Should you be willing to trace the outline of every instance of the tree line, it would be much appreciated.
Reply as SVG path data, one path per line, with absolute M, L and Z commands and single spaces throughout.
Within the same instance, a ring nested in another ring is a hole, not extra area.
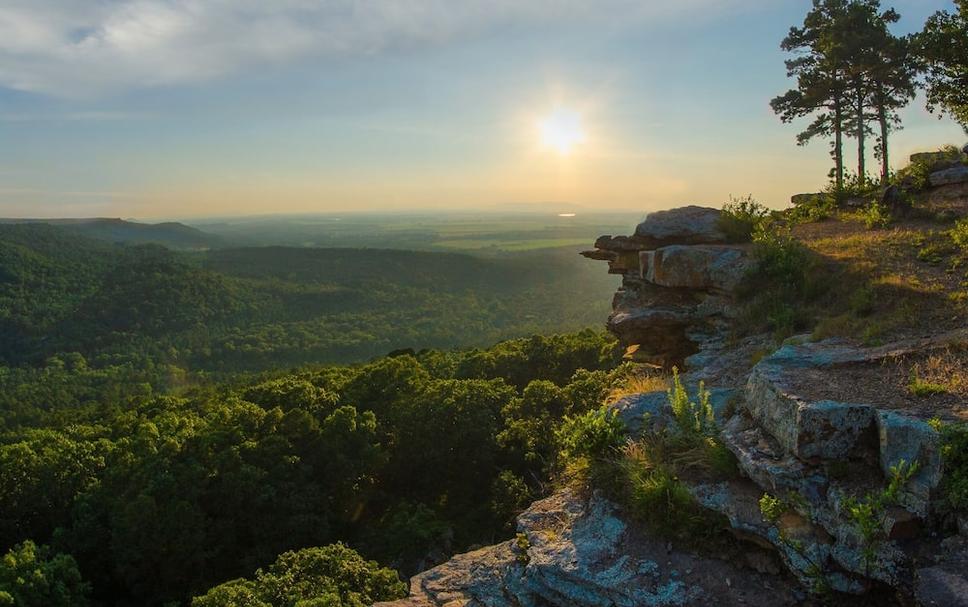
M 831 176 L 836 192 L 844 192 L 847 175 L 844 159 L 845 138 L 854 138 L 857 145 L 856 179 L 861 186 L 868 184 L 866 156 L 868 142 L 873 136 L 875 157 L 880 161 L 880 184 L 885 186 L 890 178 L 889 138 L 891 133 L 901 128 L 900 111 L 913 100 L 919 88 L 925 89 L 928 111 L 949 116 L 968 131 L 968 0 L 954 0 L 955 12 L 939 11 L 930 17 L 921 31 L 910 35 L 895 35 L 889 27 L 899 21 L 901 15 L 892 8 L 883 10 L 880 0 L 813 0 L 813 5 L 802 25 L 792 27 L 780 47 L 794 56 L 786 62 L 788 76 L 796 79 L 796 87 L 770 101 L 774 111 L 785 124 L 801 118 L 813 118 L 808 126 L 796 136 L 798 144 L 803 145 L 816 138 L 829 138 L 834 165 Z

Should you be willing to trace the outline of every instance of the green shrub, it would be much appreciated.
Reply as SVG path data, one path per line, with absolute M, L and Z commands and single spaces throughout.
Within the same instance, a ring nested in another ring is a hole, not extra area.
M 89 604 L 87 596 L 90 591 L 90 585 L 83 580 L 73 557 L 65 554 L 54 554 L 45 546 L 38 546 L 32 541 L 28 540 L 12 547 L 0 560 L 0 605 L 9 605 L 17 607 L 82 607 Z
M 863 216 L 865 224 L 868 229 L 881 228 L 889 226 L 893 220 L 889 210 L 886 206 L 876 201 L 871 201 L 863 211 Z
M 253 580 L 243 579 L 233 580 L 210 589 L 205 595 L 194 597 L 192 607 L 236 607 L 240 605 L 250 605 L 260 607 L 286 607 L 297 605 L 336 607 L 363 607 L 377 602 L 398 599 L 406 596 L 406 586 L 393 570 L 379 567 L 375 562 L 365 560 L 357 553 L 340 544 L 283 553 L 266 570 L 258 569 Z
M 621 456 L 607 472 L 608 477 L 598 482 L 605 485 L 608 493 L 627 508 L 632 517 L 642 522 L 659 535 L 697 539 L 706 537 L 725 527 L 720 519 L 699 506 L 689 492 L 679 480 L 676 471 L 676 451 L 661 434 L 651 434 L 635 442 L 628 443 Z
M 909 463 L 902 459 L 890 469 L 890 475 L 887 487 L 878 492 L 872 492 L 861 498 L 852 497 L 845 499 L 843 503 L 844 511 L 862 542 L 862 557 L 864 561 L 865 569 L 869 572 L 877 557 L 877 549 L 886 538 L 884 530 L 888 507 L 897 504 L 900 492 L 920 469 L 917 462 Z
M 729 242 L 748 242 L 752 240 L 752 236 L 757 227 L 769 216 L 769 210 L 764 206 L 753 199 L 752 194 L 742 198 L 736 198 L 730 197 L 730 201 L 723 206 L 721 215 L 718 222 L 719 227 L 727 237 Z
M 821 221 L 830 217 L 835 213 L 837 204 L 836 196 L 828 192 L 824 192 L 799 203 L 795 206 L 785 212 L 785 217 L 794 223 L 809 223 Z
M 968 253 L 968 218 L 958 221 L 952 229 L 948 233 L 954 244 L 958 246 L 963 253 Z
M 556 440 L 559 447 L 559 459 L 566 463 L 581 458 L 586 458 L 594 462 L 613 456 L 626 439 L 626 429 L 624 424 L 619 418 L 616 410 L 604 407 L 573 417 L 566 417 L 556 432 Z
M 879 182 L 866 175 L 860 176 L 856 174 L 849 173 L 845 175 L 843 186 L 840 190 L 836 190 L 836 185 L 832 180 L 828 185 L 824 192 L 832 199 L 834 205 L 838 206 L 852 198 L 863 198 L 870 199 L 878 193 L 880 187 Z
M 775 223 L 771 222 L 760 225 L 753 236 L 754 247 L 753 252 L 758 265 L 758 273 L 779 283 L 798 289 L 802 288 L 805 282 L 805 270 L 808 263 L 808 250 L 793 237 L 789 229 Z
M 715 436 L 717 432 L 713 409 L 710 403 L 710 392 L 705 389 L 704 383 L 700 382 L 696 401 L 690 398 L 687 391 L 681 381 L 677 368 L 673 367 L 673 385 L 667 392 L 668 401 L 681 433 L 687 439 L 694 439 Z
M 968 424 L 963 423 L 949 424 L 943 424 L 938 420 L 932 420 L 932 425 L 941 433 L 942 441 L 942 455 L 944 470 L 944 476 L 942 482 L 942 492 L 946 505 L 955 511 L 968 511 Z
M 913 374 L 908 385 L 908 389 L 911 394 L 918 397 L 925 397 L 939 394 L 943 394 L 948 391 L 947 387 L 941 384 L 925 381 Z

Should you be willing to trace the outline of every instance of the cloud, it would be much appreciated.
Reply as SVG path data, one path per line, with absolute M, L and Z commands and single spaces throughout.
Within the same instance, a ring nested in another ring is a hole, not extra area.
M 410 47 L 442 44 L 508 24 L 583 23 L 590 27 L 612 23 L 656 22 L 675 17 L 716 12 L 759 0 L 458 0 L 89 0 L 5 0 L 0 9 L 0 87 L 67 97 L 91 97 L 127 89 L 198 82 L 257 67 L 310 59 L 372 54 Z

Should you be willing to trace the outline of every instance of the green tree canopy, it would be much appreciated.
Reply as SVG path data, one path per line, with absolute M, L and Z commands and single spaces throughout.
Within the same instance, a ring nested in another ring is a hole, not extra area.
M 84 607 L 88 605 L 89 584 L 83 581 L 74 558 L 66 554 L 54 554 L 45 546 L 38 546 L 32 541 L 28 540 L 11 548 L 0 561 L 0 606 L 23 607 Z
M 929 18 L 923 30 L 916 38 L 919 52 L 925 64 L 928 109 L 932 111 L 940 111 L 948 114 L 968 132 L 968 0 L 954 0 L 956 12 L 939 11 Z
M 265 570 L 259 568 L 253 580 L 237 579 L 211 589 L 205 595 L 193 598 L 192 607 L 366 607 L 376 602 L 400 598 L 406 595 L 406 586 L 392 569 L 380 568 L 374 561 L 367 561 L 354 551 L 339 543 L 319 548 L 309 548 L 283 554 Z

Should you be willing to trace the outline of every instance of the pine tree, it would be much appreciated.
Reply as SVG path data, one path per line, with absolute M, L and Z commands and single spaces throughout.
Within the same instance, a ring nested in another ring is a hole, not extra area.
M 892 9 L 881 11 L 880 0 L 815 0 L 801 28 L 793 27 L 781 47 L 799 55 L 786 62 L 789 76 L 797 78 L 797 88 L 773 100 L 772 107 L 784 122 L 812 115 L 815 121 L 796 137 L 802 146 L 814 137 L 834 135 L 833 150 L 837 191 L 843 190 L 843 136 L 857 138 L 857 177 L 862 184 L 867 180 L 866 152 L 868 136 L 872 134 L 871 123 L 878 123 L 879 133 L 876 155 L 881 161 L 881 183 L 885 184 L 889 176 L 889 132 L 901 126 L 897 110 L 905 106 L 914 95 L 914 80 L 917 70 L 910 51 L 910 40 L 893 36 L 888 27 L 899 20 L 899 14 Z
M 886 185 L 890 176 L 889 135 L 891 131 L 899 129 L 901 124 L 898 110 L 906 106 L 914 98 L 916 91 L 917 63 L 911 51 L 911 39 L 907 37 L 897 37 L 890 34 L 885 27 L 883 43 L 878 46 L 878 62 L 871 73 L 872 91 L 872 101 L 879 129 L 877 155 L 881 162 L 881 186 Z
M 780 117 L 783 122 L 788 123 L 800 118 L 813 116 L 814 120 L 808 127 L 797 135 L 798 145 L 804 145 L 817 136 L 833 136 L 831 155 L 836 163 L 833 172 L 837 190 L 842 191 L 844 179 L 843 140 L 848 112 L 848 83 L 835 46 L 837 39 L 833 26 L 842 18 L 847 6 L 846 0 L 814 0 L 812 9 L 806 16 L 802 27 L 793 27 L 781 44 L 782 49 L 798 56 L 786 61 L 787 75 L 797 79 L 797 88 L 771 100 L 771 107 Z
M 968 132 L 968 0 L 955 0 L 956 14 L 940 11 L 929 18 L 923 31 L 915 37 L 918 54 L 923 61 L 926 74 L 927 106 L 930 111 L 939 111 L 948 114 Z
M 881 12 L 880 0 L 853 0 L 850 4 L 844 20 L 836 29 L 841 38 L 839 48 L 853 88 L 854 118 L 852 133 L 858 140 L 858 177 L 866 180 L 866 136 L 871 133 L 867 122 L 876 122 L 879 128 L 878 144 L 874 153 L 881 161 L 881 184 L 885 185 L 889 177 L 889 132 L 901 126 L 897 110 L 906 106 L 913 97 L 916 66 L 909 51 L 909 40 L 894 36 L 888 27 L 900 20 L 900 15 L 893 9 Z

